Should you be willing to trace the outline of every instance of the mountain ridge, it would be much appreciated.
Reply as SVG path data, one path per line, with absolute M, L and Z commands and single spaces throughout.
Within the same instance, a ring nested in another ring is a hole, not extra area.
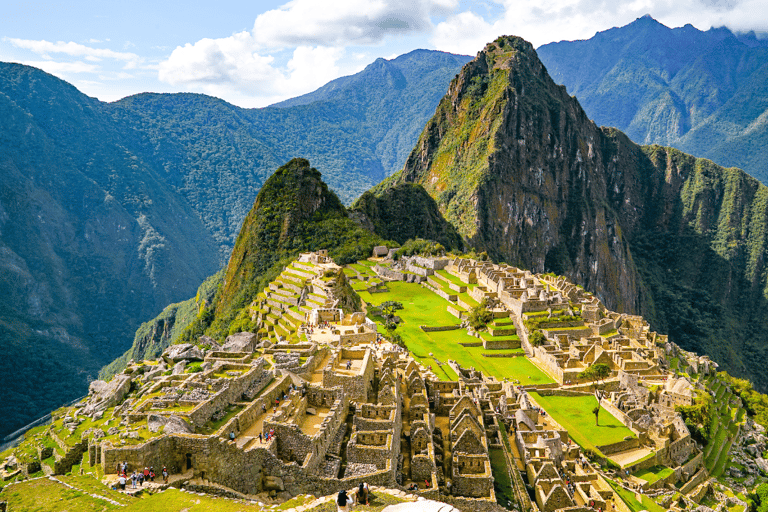
M 698 156 L 709 158 L 722 165 L 742 168 L 765 183 L 768 177 L 765 170 L 768 159 L 762 143 L 767 140 L 764 118 L 766 91 L 764 85 L 768 76 L 768 42 L 751 34 L 735 34 L 724 27 L 700 31 L 690 24 L 670 29 L 647 15 L 627 25 L 600 32 L 588 40 L 554 42 L 540 47 L 538 52 L 554 80 L 567 86 L 569 93 L 578 97 L 589 116 L 601 125 L 617 127 L 638 143 L 669 145 Z

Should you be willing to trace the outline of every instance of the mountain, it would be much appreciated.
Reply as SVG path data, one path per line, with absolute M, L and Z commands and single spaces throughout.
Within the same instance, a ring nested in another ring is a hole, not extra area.
M 306 155 L 321 163 L 330 184 L 348 202 L 400 166 L 452 77 L 469 58 L 431 51 L 417 51 L 390 61 L 380 60 L 320 96 L 303 97 L 297 105 L 244 110 L 216 98 L 194 94 L 141 94 L 108 104 L 86 96 L 71 85 L 37 69 L 16 64 L 0 63 L 0 236 L 0 344 L 6 353 L 0 366 L 0 383 L 7 397 L 0 406 L 0 437 L 60 404 L 85 393 L 87 382 L 106 364 L 125 351 L 141 322 L 158 314 L 166 306 L 192 296 L 203 281 L 220 269 L 229 255 L 243 221 L 263 183 L 275 169 L 295 155 Z M 166 323 L 161 330 L 144 332 L 145 347 L 153 346 L 167 332 L 176 332 Z M 195 317 L 198 307 L 186 306 L 178 317 Z M 210 284 L 200 300 L 212 299 Z
M 132 136 L 132 143 L 147 161 L 153 162 L 173 188 L 191 204 L 220 246 L 223 260 L 227 258 L 246 215 L 259 188 L 274 169 L 295 156 L 307 158 L 323 171 L 328 184 L 347 205 L 369 188 L 400 168 L 424 125 L 431 115 L 450 81 L 470 57 L 425 50 L 416 50 L 392 60 L 378 59 L 358 74 L 338 79 L 313 93 L 264 109 L 242 109 L 208 96 L 191 94 L 139 94 L 109 105 L 111 114 Z
M 157 171 L 119 141 L 122 135 L 99 103 L 56 78 L 29 67 L 6 64 L 0 66 L 3 87 L 0 91 L 0 111 L 4 122 L 0 136 L 0 255 L 0 340 L 4 355 L 0 362 L 0 382 L 5 398 L 0 405 L 3 420 L 0 432 L 7 433 L 57 405 L 84 394 L 87 385 L 103 363 L 119 355 L 138 324 L 168 303 L 190 295 L 204 278 L 218 268 L 218 252 L 202 222 L 187 202 L 171 191 Z
M 669 333 L 671 339 L 687 349 L 709 354 L 733 374 L 750 377 L 760 389 L 766 389 L 768 378 L 763 370 L 768 360 L 768 335 L 761 327 L 768 319 L 768 278 L 765 267 L 768 248 L 768 188 L 738 169 L 725 169 L 707 160 L 693 157 L 671 148 L 638 145 L 614 128 L 599 128 L 566 89 L 553 81 L 531 45 L 517 37 L 502 37 L 491 43 L 461 70 L 423 131 L 404 168 L 371 191 L 379 199 L 406 182 L 421 186 L 436 202 L 445 219 L 456 227 L 469 246 L 515 266 L 564 274 L 599 296 L 612 310 L 645 315 L 655 330 Z
M 768 40 L 756 38 L 754 33 L 736 35 L 724 27 L 701 31 L 690 25 L 670 29 L 647 15 L 625 26 L 600 32 L 588 40 L 551 43 L 538 48 L 538 54 L 555 82 L 564 84 L 570 93 L 578 98 L 590 118 L 600 125 L 617 127 L 638 143 L 669 145 L 686 152 L 711 159 L 721 165 L 739 167 L 768 184 L 768 113 Z

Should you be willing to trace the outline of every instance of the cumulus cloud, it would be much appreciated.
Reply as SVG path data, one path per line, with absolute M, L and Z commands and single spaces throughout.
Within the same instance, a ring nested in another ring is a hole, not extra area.
M 288 47 L 302 45 L 336 46 L 353 44 L 364 45 L 380 43 L 386 36 L 420 33 L 431 30 L 431 16 L 445 14 L 453 10 L 458 4 L 456 0 L 336 0 L 325 2 L 314 0 L 293 0 L 279 8 L 260 14 L 255 20 L 253 34 L 258 43 L 264 47 Z
M 167 60 L 159 65 L 159 80 L 189 89 L 201 89 L 210 94 L 219 96 L 238 97 L 238 104 L 245 106 L 263 106 L 269 103 L 308 92 L 339 76 L 340 71 L 336 63 L 343 54 L 342 49 L 326 47 L 299 46 L 293 50 L 292 56 L 284 66 L 276 66 L 274 56 L 259 54 L 260 47 L 250 32 L 241 32 L 226 38 L 205 39 L 175 49 Z
M 381 45 L 388 36 L 421 35 L 432 31 L 434 16 L 446 16 L 457 8 L 459 0 L 332 0 L 324 2 L 313 0 L 294 0 L 256 16 L 252 31 L 244 31 L 225 38 L 205 39 L 176 48 L 159 67 L 159 79 L 163 82 L 192 89 L 201 88 L 210 94 L 236 94 L 241 97 L 262 97 L 244 103 L 262 105 L 269 101 L 283 99 L 309 92 L 346 72 L 358 71 L 357 52 L 347 52 L 346 47 Z M 338 65 L 345 58 L 345 66 Z

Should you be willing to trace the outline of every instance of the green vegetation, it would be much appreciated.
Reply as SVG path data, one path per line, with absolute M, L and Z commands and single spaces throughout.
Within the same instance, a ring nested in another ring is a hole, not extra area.
M 768 395 L 759 392 L 755 390 L 751 382 L 745 379 L 739 379 L 731 376 L 726 372 L 718 372 L 718 378 L 730 385 L 732 390 L 740 397 L 749 414 L 753 417 L 754 421 L 768 428 Z
M 653 512 L 666 512 L 666 509 L 660 506 L 650 498 L 644 495 L 641 496 L 641 501 L 638 501 L 634 492 L 628 491 L 610 479 L 605 479 L 609 484 L 629 508 L 633 512 L 640 512 L 644 511 Z
M 674 469 L 668 467 L 662 466 L 654 466 L 654 467 L 638 471 L 633 475 L 644 480 L 651 484 L 664 479 L 674 473 Z
M 493 320 L 493 313 L 488 308 L 487 301 L 484 299 L 482 303 L 479 304 L 470 311 L 468 318 L 469 322 L 473 329 L 478 330 L 485 329 L 488 323 Z
M 542 408 L 556 421 L 566 429 L 573 440 L 583 448 L 599 452 L 597 445 L 606 445 L 624 440 L 627 437 L 635 437 L 633 433 L 618 420 L 602 407 L 600 409 L 601 425 L 595 425 L 592 410 L 599 405 L 595 396 L 566 397 L 560 396 L 544 396 L 532 391 L 531 395 Z
M 442 244 L 429 240 L 418 238 L 416 239 L 409 239 L 395 252 L 395 259 L 398 259 L 403 256 L 423 255 L 426 256 L 437 256 L 445 254 L 446 249 Z
M 466 335 L 466 331 L 460 329 L 445 331 L 425 332 L 420 329 L 420 325 L 435 326 L 459 325 L 459 320 L 445 309 L 452 304 L 429 290 L 416 284 L 396 281 L 388 284 L 389 292 L 371 294 L 367 292 L 360 292 L 361 298 L 370 305 L 378 305 L 390 300 L 397 300 L 405 307 L 397 314 L 403 320 L 396 330 L 414 358 L 426 366 L 431 366 L 438 377 L 452 380 L 456 376 L 447 375 L 450 370 L 447 365 L 443 366 L 444 371 L 438 371 L 434 361 L 429 357 L 429 353 L 434 353 L 443 363 L 452 358 L 463 367 L 473 367 L 499 379 L 508 378 L 518 380 L 523 384 L 549 383 L 554 381 L 525 357 L 483 357 L 484 350 L 482 346 L 472 347 L 463 347 L 460 343 L 480 344 L 480 339 Z M 384 317 L 371 317 L 383 326 Z
M 413 245 L 413 241 L 419 239 L 435 240 L 436 244 L 449 250 L 462 250 L 463 242 L 455 227 L 444 219 L 434 199 L 418 184 L 403 183 L 385 190 L 378 196 L 369 191 L 365 192 L 354 204 L 352 208 L 357 213 L 364 215 L 366 219 L 372 223 L 375 232 L 384 238 L 392 240 L 404 245 Z
M 510 476 L 507 468 L 506 459 L 502 448 L 491 448 L 488 450 L 494 481 L 494 486 L 497 502 L 503 506 L 505 506 L 514 500 Z
M 652 19 L 641 18 L 628 25 L 583 41 L 565 41 L 542 46 L 536 50 L 555 81 L 566 86 L 578 99 L 589 117 L 600 125 L 616 127 L 625 132 L 632 140 L 674 146 L 686 152 L 711 159 L 725 166 L 737 166 L 765 182 L 768 163 L 765 151 L 754 150 L 766 140 L 766 125 L 760 121 L 765 94 L 760 84 L 766 83 L 765 56 L 765 47 L 741 35 L 735 35 L 726 29 L 717 33 L 695 30 L 678 31 L 667 27 Z

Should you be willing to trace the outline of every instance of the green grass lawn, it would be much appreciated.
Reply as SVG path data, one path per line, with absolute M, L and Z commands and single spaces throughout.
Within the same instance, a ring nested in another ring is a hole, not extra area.
M 644 480 L 651 484 L 663 479 L 674 473 L 674 469 L 668 467 L 662 466 L 657 466 L 642 470 L 633 475 Z
M 633 512 L 639 512 L 643 511 L 654 512 L 665 512 L 666 510 L 655 502 L 649 497 L 642 495 L 642 502 L 637 500 L 635 493 L 626 490 L 609 479 L 605 479 L 613 489 Z
M 606 445 L 621 441 L 628 436 L 635 437 L 632 431 L 625 426 L 605 409 L 601 407 L 599 415 L 599 426 L 595 424 L 595 416 L 591 412 L 597 404 L 597 400 L 593 395 L 574 397 L 552 396 L 543 396 L 533 391 L 532 396 L 544 410 L 566 429 L 573 440 L 582 447 L 595 450 L 597 445 Z
M 462 367 L 474 367 L 488 375 L 501 379 L 507 378 L 520 380 L 523 385 L 550 383 L 554 381 L 525 357 L 505 358 L 494 358 L 482 357 L 483 347 L 463 347 L 458 343 L 478 343 L 482 340 L 470 336 L 463 330 L 440 331 L 426 333 L 420 329 L 420 325 L 436 326 L 457 325 L 460 321 L 445 309 L 452 304 L 428 289 L 415 284 L 395 281 L 388 283 L 390 292 L 372 294 L 365 292 L 360 293 L 361 298 L 368 303 L 376 305 L 389 300 L 395 300 L 403 304 L 404 308 L 396 313 L 403 321 L 396 331 L 403 339 L 414 358 L 426 366 L 432 365 L 435 371 L 435 366 L 429 359 L 430 352 L 443 363 L 451 359 L 457 361 Z M 435 372 L 438 377 L 453 380 L 452 370 L 448 376 Z M 380 324 L 384 319 L 371 317 Z M 448 373 L 449 369 L 442 373 Z

